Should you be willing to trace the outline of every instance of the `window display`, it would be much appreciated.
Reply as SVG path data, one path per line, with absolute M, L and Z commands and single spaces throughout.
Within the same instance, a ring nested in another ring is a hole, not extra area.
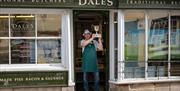
M 168 17 L 168 13 L 166 12 L 158 13 L 160 12 L 152 12 L 148 14 L 149 18 L 149 21 L 148 19 L 149 24 L 148 37 L 148 77 L 162 77 L 167 76 L 168 57 L 168 35 L 169 37 L 168 28 L 169 30 L 168 22 L 169 18 Z
M 34 40 L 24 39 L 15 39 L 11 40 L 11 63 L 14 64 L 18 64 L 31 63 L 35 63 L 35 44 Z
M 0 15 L 0 39 L 1 37 L 0 44 L 0 55 L 2 59 L 0 62 L 0 64 L 38 64 L 61 63 L 61 29 L 62 23 L 61 14 L 8 14 L 3 14 L 5 15 Z
M 125 78 L 144 78 L 145 76 L 145 66 L 144 61 L 145 55 L 145 28 L 144 24 L 145 20 L 145 17 L 143 12 L 126 12 L 125 15 L 125 68 L 124 70 Z
M 38 40 L 37 49 L 37 57 L 38 63 L 60 63 L 61 61 L 61 41 L 57 39 L 50 39 L 52 40 L 48 39 L 49 40 L 45 39 L 47 40 Z

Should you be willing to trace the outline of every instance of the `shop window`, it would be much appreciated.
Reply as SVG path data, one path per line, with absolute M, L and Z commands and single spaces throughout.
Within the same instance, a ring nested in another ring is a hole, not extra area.
M 61 33 L 61 29 L 62 23 L 61 14 L 8 14 L 3 14 L 5 15 L 0 15 L 0 55 L 1 61 L 0 59 L 0 64 L 45 64 L 56 63 L 54 64 L 62 63 L 61 60 Z
M 171 42 L 171 53 L 170 51 L 171 57 L 170 55 L 171 59 L 171 67 L 170 65 L 171 69 L 170 67 L 171 76 L 180 76 L 180 13 L 174 12 L 172 12 L 171 17 L 171 24 L 170 22 L 171 26 L 171 30 L 170 34 L 171 32 L 171 38 L 170 36 Z
M 172 79 L 174 80 L 179 79 L 180 73 L 180 14 L 178 10 L 167 11 L 149 10 L 145 11 L 137 10 L 127 10 L 123 11 L 118 11 L 118 32 L 114 32 L 113 38 L 118 40 L 118 42 L 116 45 L 116 40 L 113 40 L 114 42 L 113 48 L 117 48 L 118 44 L 118 48 L 117 52 L 112 52 L 115 54 L 109 56 L 115 58 L 114 67 L 115 70 L 113 70 L 115 74 L 114 79 L 123 83 L 127 83 L 132 81 L 139 82 L 143 81 L 144 82 L 153 80 L 156 81 L 160 81 L 160 79 L 167 80 Z M 115 26 L 117 24 L 111 24 Z M 118 34 L 116 37 L 116 33 Z M 112 61 L 114 60 L 109 59 Z M 117 54 L 118 56 L 115 55 Z M 117 68 L 115 67 L 118 66 Z
M 169 75 L 167 74 L 168 72 L 167 70 L 168 66 L 168 35 L 169 37 L 168 30 L 169 28 L 168 23 L 169 17 L 167 12 L 158 13 L 160 12 L 152 12 L 147 15 L 149 16 L 148 23 L 148 77 L 163 77 Z
M 145 76 L 145 61 L 144 63 L 145 55 L 145 25 L 145 17 L 143 12 L 125 12 L 125 44 L 125 65 L 124 72 L 125 78 L 144 78 Z

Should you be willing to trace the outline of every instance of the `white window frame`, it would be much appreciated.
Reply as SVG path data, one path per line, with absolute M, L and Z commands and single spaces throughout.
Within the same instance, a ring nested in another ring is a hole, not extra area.
M 148 58 L 148 30 L 149 32 L 148 25 L 148 13 L 153 12 L 167 12 L 169 19 L 169 27 L 168 32 L 170 35 L 171 28 L 170 30 L 171 26 L 170 21 L 171 21 L 170 16 L 172 12 L 176 12 L 179 10 L 173 10 L 169 11 L 165 10 L 141 10 L 139 11 L 144 11 L 145 17 L 145 78 L 140 78 L 124 79 L 124 73 L 123 75 L 124 65 L 124 56 L 125 56 L 124 52 L 124 48 L 125 48 L 124 44 L 125 34 L 124 36 L 125 29 L 124 24 L 125 26 L 124 19 L 124 11 L 126 11 L 126 10 L 110 10 L 110 44 L 110 50 L 109 54 L 110 58 L 110 81 L 108 82 L 115 84 L 124 84 L 139 83 L 143 83 L 160 82 L 178 81 L 180 81 L 180 76 L 175 76 L 177 77 L 170 76 L 170 50 L 171 52 L 170 47 L 171 49 L 170 40 L 171 36 L 168 37 L 169 41 L 168 50 L 168 76 L 166 77 L 155 77 L 155 80 L 153 77 L 152 79 L 148 77 L 147 70 L 148 62 L 147 64 Z M 117 16 L 118 24 L 118 56 L 117 60 L 115 60 L 114 55 L 114 49 L 115 51 L 114 44 L 114 40 L 115 40 L 113 36 L 114 36 L 114 17 L 113 17 L 115 12 L 118 13 L 118 18 Z M 117 79 L 115 79 L 115 71 L 114 67 L 117 66 L 118 73 L 117 74 Z M 117 61 L 118 64 L 114 64 L 115 62 L 116 61 Z
M 71 55 L 71 51 L 70 51 L 71 46 L 68 46 L 71 44 L 70 39 L 70 12 L 71 14 L 70 10 L 60 9 L 26 9 L 18 8 L 20 9 L 5 8 L 1 8 L 0 10 L 0 14 L 61 14 L 62 16 L 62 25 L 61 23 L 62 31 L 62 36 L 59 38 L 58 39 L 61 39 L 61 58 L 62 56 L 61 61 L 62 59 L 61 63 L 53 64 L 37 64 L 37 59 L 35 64 L 0 64 L 0 71 L 68 71 L 70 66 L 72 65 L 70 61 L 72 56 Z M 58 38 L 52 37 L 51 38 L 45 37 L 17 37 L 12 39 L 21 39 L 21 38 L 28 39 L 34 38 L 36 39 L 40 38 L 40 39 L 44 38 L 51 39 L 56 39 Z M 35 57 L 37 58 L 37 50 L 36 49 Z M 37 19 L 35 19 L 35 20 L 36 26 L 37 24 Z M 36 27 L 35 29 L 37 30 L 37 26 Z M 9 37 L 7 37 L 8 38 L 9 40 Z M 10 46 L 10 41 L 9 44 Z M 9 30 L 10 32 L 10 29 Z M 10 38 L 11 39 L 13 38 Z

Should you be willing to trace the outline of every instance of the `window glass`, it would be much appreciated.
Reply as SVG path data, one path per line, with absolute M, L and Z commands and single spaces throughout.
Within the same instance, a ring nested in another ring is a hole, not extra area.
M 37 28 L 38 26 L 37 30 L 38 28 L 37 32 L 38 30 L 37 34 L 38 32 L 38 37 L 56 37 L 61 36 L 61 15 L 49 14 L 39 14 L 41 15 L 37 15 L 37 20 L 38 24 Z
M 144 60 L 145 58 L 145 16 L 143 12 L 126 12 L 125 15 L 125 71 L 124 69 L 125 78 L 144 78 L 145 76 L 145 70 L 144 72 L 145 66 Z
M 11 37 L 34 37 L 35 35 L 35 17 L 34 15 L 24 14 L 12 14 L 11 16 L 10 14 L 10 19 L 11 33 Z
M 48 63 L 60 63 L 61 61 L 61 41 L 58 39 L 44 39 L 46 40 L 41 39 L 43 40 L 38 40 L 37 51 L 37 59 L 39 64 Z
M 9 35 L 9 27 L 8 18 L 9 16 L 5 14 L 0 14 L 0 37 L 8 37 Z
M 37 14 L 39 15 L 31 14 L 0 14 L 0 58 L 1 56 L 0 64 L 33 64 L 40 63 L 38 64 L 57 63 L 61 63 L 61 25 L 62 23 L 61 14 Z M 10 37 L 9 34 L 9 30 L 10 32 Z
M 35 63 L 35 44 L 34 40 L 28 39 L 12 39 L 11 42 L 11 63 L 14 64 L 20 64 L 31 63 Z
M 171 66 L 170 73 L 171 71 L 171 76 L 180 76 L 180 13 L 174 12 L 171 14 L 171 64 L 170 68 Z
M 166 12 L 151 12 L 147 15 L 149 16 L 148 23 L 148 55 L 148 77 L 160 77 L 167 76 L 168 57 L 168 13 Z
M 0 39 L 0 55 L 1 61 L 0 59 L 0 64 L 8 64 L 9 62 L 9 43 L 8 39 Z

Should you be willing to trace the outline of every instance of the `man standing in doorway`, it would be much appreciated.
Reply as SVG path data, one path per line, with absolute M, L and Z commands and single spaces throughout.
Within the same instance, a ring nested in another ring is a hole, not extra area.
M 95 91 L 99 91 L 99 73 L 98 64 L 97 55 L 96 51 L 99 50 L 103 50 L 103 47 L 101 39 L 102 38 L 100 34 L 98 34 L 98 38 L 97 35 L 96 34 L 92 34 L 88 29 L 85 29 L 83 35 L 84 39 L 82 41 L 81 39 L 82 52 L 83 58 L 82 56 L 83 62 L 82 68 L 83 70 L 83 80 L 84 90 L 87 91 L 88 91 L 88 82 L 87 77 L 88 73 L 93 73 L 95 82 L 94 85 L 94 87 Z M 95 40 L 95 38 L 97 38 L 99 39 Z

